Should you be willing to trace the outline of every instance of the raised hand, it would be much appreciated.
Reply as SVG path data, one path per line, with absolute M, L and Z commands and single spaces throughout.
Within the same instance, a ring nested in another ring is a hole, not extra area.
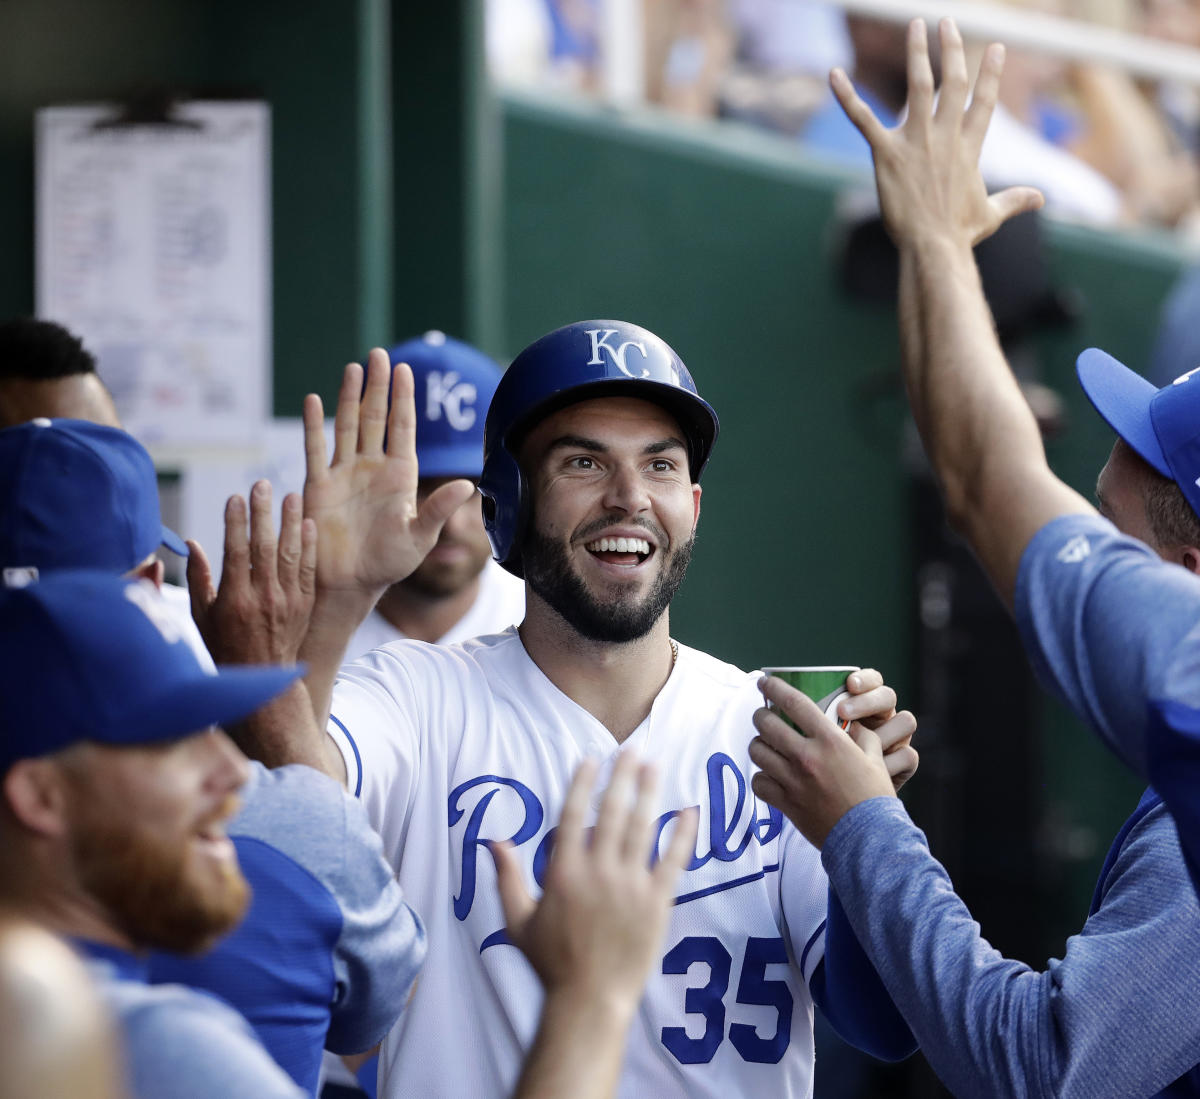
M 973 245 L 991 234 L 1007 219 L 1042 205 L 1041 193 L 1030 187 L 1013 187 L 990 196 L 978 168 L 979 153 L 996 102 L 1004 60 L 1004 47 L 996 43 L 987 47 L 972 95 L 961 36 L 952 20 L 944 19 L 939 24 L 942 65 L 942 87 L 936 98 L 924 20 L 916 19 L 909 24 L 907 42 L 908 102 L 906 119 L 895 129 L 887 129 L 858 95 L 845 71 L 835 68 L 830 75 L 831 88 L 844 110 L 872 147 L 881 211 L 886 225 L 898 247 L 917 241 L 925 243 L 945 234 Z
M 441 486 L 418 504 L 413 381 L 410 369 L 403 363 L 391 370 L 387 351 L 377 348 L 369 353 L 364 390 L 362 366 L 353 362 L 345 368 L 335 419 L 335 447 L 332 461 L 327 462 L 321 399 L 312 393 L 304 401 L 306 469 L 303 513 L 315 521 L 318 532 L 317 584 L 320 593 L 341 592 L 365 594 L 370 604 L 385 587 L 408 576 L 431 550 L 447 518 L 471 496 L 475 486 L 463 479 Z
M 311 520 L 303 519 L 300 496 L 291 493 L 284 499 L 278 540 L 273 527 L 271 485 L 261 480 L 252 487 L 248 519 L 245 499 L 233 495 L 226 503 L 224 557 L 219 587 L 214 587 L 211 566 L 199 543 L 189 542 L 187 578 L 193 616 L 208 649 L 218 663 L 251 664 L 294 664 L 309 623 L 315 592 L 317 530 Z
M 302 516 L 302 501 L 296 493 L 284 498 L 278 539 L 273 526 L 271 485 L 261 480 L 251 489 L 248 516 L 245 499 L 235 495 L 226 502 L 224 556 L 219 586 L 214 587 L 211 567 L 199 543 L 189 542 L 187 577 L 193 616 L 210 653 L 218 664 L 295 664 L 314 608 L 317 543 L 316 524 Z M 246 754 L 270 766 L 304 762 L 344 782 L 344 766 L 314 717 L 313 704 L 305 684 L 301 681 L 227 730 Z
M 694 850 L 697 822 L 695 809 L 681 814 L 666 851 L 655 865 L 649 863 L 656 837 L 653 770 L 625 751 L 615 764 L 590 843 L 583 825 L 597 770 L 593 760 L 580 764 L 568 792 L 539 902 L 530 897 L 511 844 L 492 844 L 509 938 L 527 956 L 546 989 L 541 1023 L 514 1094 L 514 1099 L 610 1099 L 615 1093 L 627 1035 L 649 969 L 657 957 L 673 902 L 677 877 Z
M 387 352 L 376 347 L 369 355 L 365 389 L 361 365 L 352 362 L 345 368 L 335 420 L 335 451 L 327 465 L 321 398 L 311 393 L 304 403 L 306 470 L 303 513 L 314 521 L 318 534 L 317 599 L 301 655 L 308 665 L 307 683 L 317 723 L 324 728 L 329 712 L 334 681 L 351 636 L 387 586 L 410 575 L 434 546 L 445 521 L 476 491 L 469 480 L 454 480 L 441 486 L 418 503 L 413 376 L 408 366 L 399 363 L 392 372 Z
M 583 824 L 597 769 L 593 760 L 581 764 L 568 791 L 546 875 L 543 897 L 536 903 L 526 890 L 515 855 L 509 845 L 492 845 L 509 937 L 530 960 L 548 991 L 569 987 L 584 995 L 620 996 L 636 1004 L 647 973 L 659 947 L 674 896 L 674 885 L 694 846 L 696 824 L 694 812 L 679 820 L 663 857 L 651 867 L 650 860 L 657 833 L 654 810 L 655 775 L 651 766 L 639 763 L 631 752 L 623 752 L 614 767 L 589 844 Z

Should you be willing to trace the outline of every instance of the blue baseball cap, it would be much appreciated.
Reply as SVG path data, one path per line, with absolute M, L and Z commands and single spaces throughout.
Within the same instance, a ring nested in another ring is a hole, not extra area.
M 184 557 L 189 551 L 181 538 L 162 524 L 155 469 L 149 454 L 131 435 L 119 429 L 79 420 L 41 418 L 0 431 L 0 565 L 6 583 L 18 583 L 56 569 L 95 569 L 123 574 L 142 562 L 161 545 Z
M 408 340 L 389 349 L 391 364 L 406 362 L 413 370 L 415 389 L 417 459 L 421 477 L 480 477 L 483 464 L 484 423 L 489 406 L 503 372 L 496 362 L 476 348 L 432 329 L 420 337 Z
M 1103 351 L 1090 347 L 1079 355 L 1076 366 L 1080 384 L 1094 407 L 1115 432 L 1154 469 L 1177 484 L 1194 512 L 1200 515 L 1200 368 L 1183 375 L 1160 389 Z
M 111 745 L 137 745 L 176 738 L 245 717 L 282 691 L 305 671 L 302 667 L 246 667 L 206 669 L 184 637 L 177 617 L 152 583 L 144 580 L 127 580 L 102 572 L 66 571 L 25 587 L 0 590 L 0 774 L 19 759 L 42 757 L 84 740 Z

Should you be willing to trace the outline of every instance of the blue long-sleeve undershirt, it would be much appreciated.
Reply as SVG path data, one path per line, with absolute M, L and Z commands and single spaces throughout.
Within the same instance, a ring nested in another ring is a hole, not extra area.
M 917 1041 L 858 940 L 840 901 L 831 888 L 829 893 L 824 957 L 814 972 L 809 985 L 813 1000 L 840 1037 L 857 1048 L 881 1060 L 898 1061 L 910 1056 L 917 1049 Z
M 1200 1061 L 1200 911 L 1169 814 L 1159 805 L 1132 829 L 1110 873 L 1103 905 L 1069 941 L 1062 960 L 1052 959 L 1043 972 L 1003 957 L 988 943 L 898 799 L 877 797 L 854 807 L 834 828 L 821 851 L 824 865 L 851 924 L 934 1070 L 953 1093 L 974 1099 L 1032 1097 L 1051 1099 L 1124 1099 L 1156 1093 Z

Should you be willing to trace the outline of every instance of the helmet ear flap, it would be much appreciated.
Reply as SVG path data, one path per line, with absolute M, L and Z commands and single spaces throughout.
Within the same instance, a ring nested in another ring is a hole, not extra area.
M 528 486 L 524 475 L 515 459 L 506 446 L 501 443 L 487 456 L 479 483 L 485 527 L 496 561 L 518 578 L 524 578 L 518 542 L 528 514 Z

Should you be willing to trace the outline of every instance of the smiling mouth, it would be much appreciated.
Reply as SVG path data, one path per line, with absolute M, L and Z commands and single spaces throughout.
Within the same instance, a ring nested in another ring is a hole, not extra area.
M 235 849 L 233 843 L 228 834 L 228 824 L 241 808 L 241 800 L 235 793 L 225 798 L 221 805 L 196 828 L 194 836 L 200 848 L 210 854 L 214 854 L 224 858 L 234 855 Z
M 236 849 L 231 839 L 227 834 L 224 825 L 225 821 L 221 821 L 207 826 L 196 833 L 195 842 L 197 846 L 206 856 L 223 861 L 236 860 Z
M 642 564 L 655 552 L 655 548 L 646 539 L 623 537 L 605 537 L 586 543 L 584 548 L 600 561 L 611 564 L 630 567 Z

